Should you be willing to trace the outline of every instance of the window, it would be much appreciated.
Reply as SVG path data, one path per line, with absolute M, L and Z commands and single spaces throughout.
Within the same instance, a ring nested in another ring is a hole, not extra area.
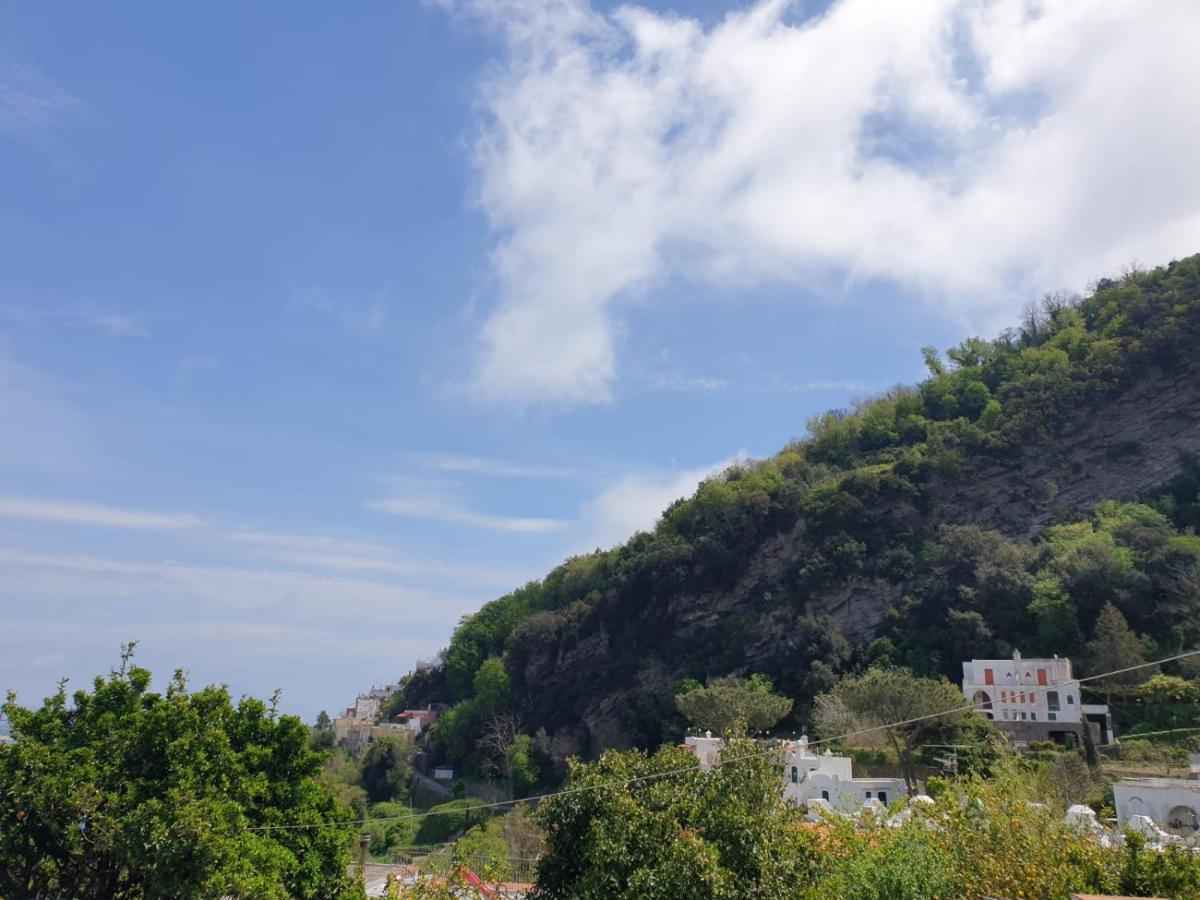
M 1036 721 L 1036 712 L 1030 712 L 1030 718 L 1032 721 Z
M 828 801 L 829 799 L 829 792 L 826 790 L 821 790 L 821 799 Z
M 1021 720 L 1027 720 L 1027 715 L 1025 712 L 1021 712 L 1020 715 Z
M 878 794 L 878 798 L 882 804 L 887 804 L 887 796 L 885 791 L 879 791 Z
M 1060 708 L 1060 699 L 1059 692 L 1055 691 L 1049 691 L 1047 694 L 1047 699 L 1048 709 L 1052 711 L 1058 711 Z
M 986 685 L 990 685 L 994 684 L 994 674 L 992 668 L 985 668 L 984 673 L 984 682 Z
M 1003 718 L 1006 720 L 1010 719 L 1009 718 L 1009 712 L 1007 709 L 1003 710 Z
M 1074 699 L 1072 695 L 1068 694 L 1067 697 L 1067 704 L 1070 705 L 1074 705 Z
M 791 770 L 791 782 L 794 784 L 798 783 L 799 778 L 798 773 L 798 767 L 792 765 Z
M 872 791 L 866 791 L 865 794 L 865 798 L 867 799 L 871 799 L 872 797 Z
M 1057 721 L 1057 714 L 1054 712 L 1049 712 L 1048 717 L 1049 721 Z
M 1040 667 L 1037 671 L 1037 680 L 1039 685 L 1044 686 L 1048 684 L 1047 673 L 1046 669 Z

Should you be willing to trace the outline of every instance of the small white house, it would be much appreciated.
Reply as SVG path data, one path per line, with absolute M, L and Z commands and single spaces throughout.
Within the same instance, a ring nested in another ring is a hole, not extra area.
M 1131 824 L 1136 817 L 1145 816 L 1168 833 L 1183 838 L 1200 838 L 1200 756 L 1193 755 L 1191 759 L 1191 772 L 1188 778 L 1127 778 L 1114 783 L 1113 788 L 1118 824 L 1123 828 Z
M 806 736 L 798 740 L 784 743 L 784 782 L 782 788 L 785 799 L 803 807 L 811 800 L 825 801 L 836 812 L 855 813 L 870 801 L 877 801 L 885 806 L 893 800 L 907 795 L 904 780 L 895 778 L 855 778 L 852 772 L 852 761 L 849 757 L 835 756 L 828 752 L 818 755 L 811 753 Z M 706 732 L 706 736 L 688 736 L 683 746 L 695 754 L 702 770 L 707 772 L 719 761 L 723 740 Z

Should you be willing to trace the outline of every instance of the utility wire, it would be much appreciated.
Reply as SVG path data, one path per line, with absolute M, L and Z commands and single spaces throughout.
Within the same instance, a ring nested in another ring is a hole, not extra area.
M 434 811 L 376 818 L 314 823 L 249 826 L 246 831 L 304 830 L 319 828 L 361 825 L 378 822 L 409 821 L 435 816 L 474 812 L 529 803 L 596 790 L 601 788 L 621 786 L 656 780 L 701 769 L 701 763 L 634 777 L 569 788 L 527 797 L 470 806 L 452 810 Z M 991 700 L 976 704 L 972 703 L 903 720 L 873 726 L 836 736 L 808 742 L 809 747 L 831 743 L 892 728 L 915 724 L 954 714 L 985 709 Z M 1040 694 L 1072 684 L 1076 685 L 1177 661 L 1200 654 L 1199 648 L 1161 659 L 1138 664 L 1083 678 L 1073 679 L 1053 685 L 1020 688 L 1019 692 L 1028 695 Z M 776 753 L 776 747 L 736 757 L 722 758 L 711 764 L 710 768 L 759 758 Z

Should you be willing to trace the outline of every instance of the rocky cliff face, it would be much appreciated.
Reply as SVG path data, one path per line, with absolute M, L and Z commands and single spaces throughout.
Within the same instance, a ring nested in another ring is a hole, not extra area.
M 623 639 L 600 630 L 553 658 L 530 660 L 530 675 L 546 685 L 560 685 L 564 695 L 578 698 L 584 731 L 575 730 L 578 751 L 639 743 L 635 722 L 639 707 L 665 695 L 691 645 L 719 646 L 723 670 L 784 670 L 796 653 L 796 624 L 800 616 L 828 617 L 848 639 L 865 642 L 878 634 L 887 613 L 906 593 L 906 584 L 877 578 L 851 578 L 814 593 L 796 596 L 792 575 L 812 549 L 803 518 L 793 528 L 762 543 L 743 576 L 730 588 L 706 593 L 647 596 L 642 611 L 657 633 L 667 636 L 639 671 L 615 671 L 608 665 L 610 641 Z M 904 527 L 927 533 L 944 524 L 973 524 L 1015 538 L 1029 538 L 1057 519 L 1106 499 L 1134 499 L 1155 489 L 1178 471 L 1182 454 L 1200 454 L 1200 362 L 1194 361 L 1177 372 L 1144 378 L 1100 408 L 1081 412 L 1050 440 L 1025 448 L 1019 463 L 973 465 L 965 475 L 941 477 L 930 489 L 934 501 L 922 511 L 902 502 L 876 513 L 903 521 Z

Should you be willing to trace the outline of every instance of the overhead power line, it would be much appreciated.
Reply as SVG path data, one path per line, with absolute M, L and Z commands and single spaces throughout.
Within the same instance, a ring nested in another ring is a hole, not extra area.
M 354 826 L 380 822 L 411 821 L 435 816 L 474 812 L 529 803 L 611 787 L 615 787 L 656 780 L 699 770 L 702 766 L 697 763 L 660 772 L 563 789 L 527 797 L 457 808 L 452 810 L 430 810 L 425 812 L 375 818 L 327 822 L 248 826 L 247 831 L 303 830 L 321 828 Z M 972 703 L 907 719 L 868 727 L 836 736 L 807 742 L 809 747 L 832 743 L 885 730 L 919 723 L 959 713 L 984 709 L 990 701 L 976 704 Z M 1041 694 L 1071 684 L 1077 685 L 1165 664 L 1200 655 L 1200 649 L 1195 649 L 1158 660 L 1132 665 L 1095 675 L 1070 680 L 1053 685 L 1030 687 L 1021 691 L 1028 695 Z M 776 752 L 775 747 L 750 754 L 719 759 L 709 767 L 728 765 L 759 758 Z

